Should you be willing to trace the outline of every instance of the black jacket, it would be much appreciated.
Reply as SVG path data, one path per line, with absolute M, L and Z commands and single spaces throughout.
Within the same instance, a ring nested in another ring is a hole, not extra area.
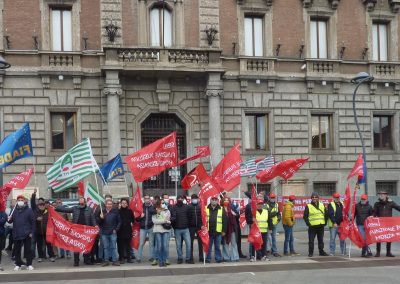
M 122 239 L 128 239 L 132 238 L 132 224 L 134 221 L 134 216 L 131 210 L 127 207 L 128 208 L 124 208 L 120 207 L 119 212 L 121 224 L 120 228 L 117 233 L 118 237 Z
M 192 204 L 187 206 L 189 206 L 189 227 L 192 228 L 200 229 L 202 226 L 201 211 L 200 204 L 194 205 Z
M 171 207 L 171 222 L 174 229 L 184 229 L 189 228 L 189 206 L 184 204 L 180 205 L 175 205 Z
M 71 208 L 67 208 L 67 207 L 61 205 L 56 208 L 56 211 L 64 213 L 72 213 L 72 223 L 77 224 L 78 224 L 79 217 L 81 208 L 77 206 Z M 85 205 L 84 212 L 85 225 L 91 226 L 95 226 L 97 225 L 95 216 L 94 215 L 93 211 L 90 207 L 86 206 Z
M 144 217 L 140 217 L 136 218 L 136 221 L 140 222 L 140 228 L 143 229 L 149 229 L 153 228 L 154 225 L 152 221 L 152 215 L 156 214 L 156 211 L 153 205 L 145 206 L 147 205 L 143 204 L 143 209 Z
M 395 210 L 400 211 L 400 206 L 391 200 L 385 200 L 387 201 L 378 200 L 374 205 L 373 213 L 375 217 L 392 217 L 392 209 L 397 209 Z
M 213 209 L 211 205 L 208 205 L 209 213 L 210 214 L 208 218 L 209 218 L 209 234 L 214 235 L 220 234 L 216 232 L 217 221 L 218 211 L 222 207 L 218 205 Z M 226 233 L 228 224 L 228 219 L 225 210 L 222 210 L 222 232 Z
M 332 206 L 330 202 L 328 205 L 327 211 L 328 217 L 332 222 L 334 224 L 340 225 L 343 219 L 343 205 L 340 201 L 339 203 L 336 203 L 336 212 L 334 211 Z
M 311 225 L 309 222 L 309 210 L 307 205 L 306 204 L 303 216 L 303 218 L 305 222 L 308 227 L 311 227 Z M 324 227 L 326 224 L 327 219 L 328 221 L 328 216 L 326 208 L 325 210 L 325 225 L 312 226 L 313 227 Z M 312 205 L 317 208 L 319 207 L 315 206 L 313 203 L 309 203 Z
M 373 209 L 371 205 L 367 202 L 366 204 L 361 204 L 361 202 L 360 202 L 356 204 L 355 211 L 356 224 L 359 225 L 364 225 L 364 222 L 368 217 L 373 215 Z
M 119 230 L 121 226 L 121 222 L 120 215 L 118 209 L 113 208 L 108 212 L 104 207 L 102 211 L 104 218 L 101 218 L 100 215 L 96 217 L 101 230 L 100 231 L 102 235 L 109 235 L 113 234 L 113 230 L 117 231 Z
M 252 225 L 253 223 L 253 218 L 251 206 L 251 200 L 248 201 L 250 202 L 246 205 L 245 210 L 245 216 L 247 225 Z
M 17 206 L 14 211 L 11 217 L 11 219 L 9 223 L 13 223 L 13 228 L 12 233 L 14 241 L 15 240 L 22 240 L 26 238 L 30 234 L 34 235 L 36 222 L 35 221 L 34 214 L 31 208 L 29 208 L 27 204 L 25 206 L 21 208 Z

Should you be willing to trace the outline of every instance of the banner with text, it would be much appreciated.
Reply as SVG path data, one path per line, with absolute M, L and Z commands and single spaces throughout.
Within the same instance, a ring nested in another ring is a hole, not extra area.
M 368 245 L 373 243 L 384 242 L 396 242 L 400 241 L 400 217 L 382 217 L 376 218 L 370 217 L 365 220 L 364 224 L 366 236 L 366 241 Z

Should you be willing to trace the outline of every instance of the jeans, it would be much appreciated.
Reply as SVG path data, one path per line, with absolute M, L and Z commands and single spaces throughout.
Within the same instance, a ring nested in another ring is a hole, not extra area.
M 103 241 L 104 253 L 104 259 L 107 263 L 109 260 L 111 256 L 112 262 L 116 262 L 118 258 L 117 255 L 117 235 L 114 233 L 110 235 L 101 235 L 102 243 Z
M 277 230 L 277 226 L 275 225 L 268 229 L 272 231 L 270 234 L 268 231 L 268 240 L 270 241 L 271 247 L 271 251 L 273 254 L 278 252 L 277 249 L 276 240 Z
M 2 252 L 5 247 L 6 239 L 6 235 L 2 236 L 0 236 L 0 262 L 1 264 L 1 260 Z
M 25 239 L 21 240 L 14 240 L 15 252 L 15 260 L 16 258 L 15 265 L 17 266 L 21 266 L 22 264 L 21 251 L 22 253 L 22 246 L 24 246 L 24 253 L 26 257 L 26 265 L 28 266 L 32 265 L 32 248 L 31 250 L 32 244 L 32 238 L 30 237 L 26 237 Z
M 360 234 L 365 241 L 366 239 L 366 237 L 364 225 L 357 225 L 358 229 L 360 233 Z M 367 245 L 362 248 L 362 255 L 366 255 L 367 254 L 369 250 L 369 246 Z
M 193 246 L 195 238 L 195 234 L 197 236 L 198 250 L 199 256 L 199 260 L 200 262 L 204 260 L 204 254 L 203 249 L 202 242 L 199 236 L 198 235 L 197 230 L 198 232 L 197 228 L 193 227 L 189 228 L 191 244 L 191 254 L 190 259 L 193 260 Z
M 70 256 L 70 251 L 68 250 L 62 249 L 64 248 L 59 248 L 60 256 L 62 257 L 66 256 L 64 255 Z
M 221 245 L 222 237 L 220 233 L 216 234 L 209 234 L 209 248 L 208 253 L 206 259 L 207 261 L 211 261 L 212 248 L 214 244 L 215 250 L 215 259 L 217 262 L 221 262 L 222 260 L 220 245 Z
M 191 255 L 191 249 L 190 245 L 191 245 L 190 237 L 190 233 L 188 228 L 184 229 L 175 229 L 175 237 L 178 260 L 183 259 L 182 243 L 182 239 L 184 240 L 186 248 L 186 260 L 189 260 Z
M 324 234 L 324 226 L 311 226 L 308 228 L 309 246 L 309 255 L 313 255 L 314 251 L 314 241 L 316 236 L 317 236 L 318 244 L 319 254 L 323 254 L 324 252 L 324 244 L 323 240 Z
M 230 243 L 228 245 L 223 239 L 223 253 L 222 251 L 223 259 L 226 261 L 238 261 L 239 259 L 238 249 L 237 245 L 236 236 L 236 232 L 232 232 L 231 237 Z
M 161 233 L 157 232 L 159 233 L 154 233 L 156 241 L 156 251 L 155 253 L 159 263 L 163 264 L 166 262 L 167 258 L 167 252 L 169 245 L 170 236 L 170 232 Z
M 288 253 L 290 249 L 290 253 L 292 253 L 295 251 L 294 248 L 294 243 L 293 230 L 293 226 L 283 225 L 284 230 L 285 234 L 284 245 L 284 254 L 288 254 Z
M 335 254 L 336 246 L 336 236 L 340 235 L 338 231 L 339 227 L 331 227 L 333 228 L 329 228 L 330 232 L 330 252 L 331 254 Z M 340 245 L 341 253 L 343 256 L 346 252 L 346 245 L 345 240 L 340 240 Z
M 140 242 L 138 250 L 138 254 L 137 259 L 140 260 L 142 259 L 143 248 L 146 241 L 146 237 L 148 236 L 149 240 L 149 257 L 155 259 L 155 251 L 154 253 L 155 247 L 155 238 L 153 232 L 153 228 L 149 229 L 140 229 Z

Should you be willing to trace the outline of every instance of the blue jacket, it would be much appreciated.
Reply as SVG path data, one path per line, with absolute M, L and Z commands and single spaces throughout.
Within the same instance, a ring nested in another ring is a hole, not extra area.
M 5 234 L 5 225 L 7 221 L 8 217 L 6 213 L 4 212 L 0 212 L 0 236 L 4 236 Z
M 34 214 L 31 208 L 27 207 L 27 205 L 25 205 L 22 209 L 17 206 L 12 215 L 10 222 L 14 223 L 13 224 L 13 230 L 12 232 L 14 241 L 15 240 L 22 240 L 26 238 L 30 234 L 34 235 L 36 223 Z
M 143 209 L 144 217 L 140 217 L 136 218 L 136 221 L 140 222 L 140 228 L 143 229 L 149 229 L 153 228 L 152 214 L 153 215 L 157 214 L 156 213 L 156 210 L 153 205 L 145 206 L 147 205 L 143 204 Z
M 100 233 L 103 235 L 109 235 L 113 234 L 113 230 L 117 231 L 119 230 L 121 226 L 121 222 L 119 210 L 114 208 L 109 212 L 107 213 L 105 208 L 103 208 L 103 212 L 104 218 L 102 219 L 99 214 L 97 217 L 98 222 L 100 229 Z

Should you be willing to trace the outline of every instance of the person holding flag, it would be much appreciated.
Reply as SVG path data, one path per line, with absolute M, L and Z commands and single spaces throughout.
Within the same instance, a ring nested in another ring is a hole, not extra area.
M 330 255 L 333 256 L 335 255 L 336 247 L 336 238 L 339 234 L 338 230 L 343 219 L 343 204 L 340 200 L 340 195 L 337 191 L 332 195 L 333 201 L 328 204 L 328 208 L 327 212 L 328 216 L 328 225 L 330 232 Z M 341 254 L 344 255 L 346 254 L 346 244 L 345 240 L 340 240 L 340 244 Z
M 369 217 L 373 215 L 373 209 L 371 205 L 369 204 L 368 200 L 368 196 L 367 194 L 363 194 L 362 193 L 360 202 L 356 204 L 355 211 L 355 218 L 358 229 L 360 233 L 365 241 L 366 237 L 364 225 L 364 221 Z M 371 257 L 373 253 L 371 253 L 368 245 L 366 245 L 362 248 L 361 257 Z
M 255 256 L 256 256 L 258 260 L 268 261 L 270 260 L 267 256 L 266 254 L 268 238 L 268 229 L 273 226 L 272 225 L 272 219 L 268 217 L 269 213 L 268 210 L 264 208 L 264 199 L 262 198 L 258 198 L 256 202 L 257 206 L 256 213 L 256 221 L 259 227 L 260 232 L 262 237 L 263 243 L 260 249 L 256 251 L 253 244 L 251 255 L 250 253 L 250 261 L 255 261 Z
M 143 196 L 144 200 L 143 207 L 143 211 L 140 216 L 135 219 L 140 223 L 140 240 L 138 252 L 137 257 L 137 261 L 139 264 L 142 260 L 143 249 L 147 236 L 149 243 L 149 250 L 150 262 L 155 262 L 155 266 L 157 263 L 155 256 L 155 240 L 153 232 L 153 227 L 154 225 L 152 221 L 152 216 L 157 213 L 154 207 L 151 202 L 150 196 L 146 194 Z
M 210 204 L 206 208 L 206 213 L 208 225 L 209 237 L 209 248 L 208 253 L 206 259 L 206 263 L 211 263 L 212 250 L 213 244 L 215 249 L 215 260 L 218 264 L 222 262 L 221 245 L 222 237 L 224 237 L 226 233 L 227 223 L 227 217 L 224 211 L 218 203 L 218 199 L 216 196 L 212 196 Z

